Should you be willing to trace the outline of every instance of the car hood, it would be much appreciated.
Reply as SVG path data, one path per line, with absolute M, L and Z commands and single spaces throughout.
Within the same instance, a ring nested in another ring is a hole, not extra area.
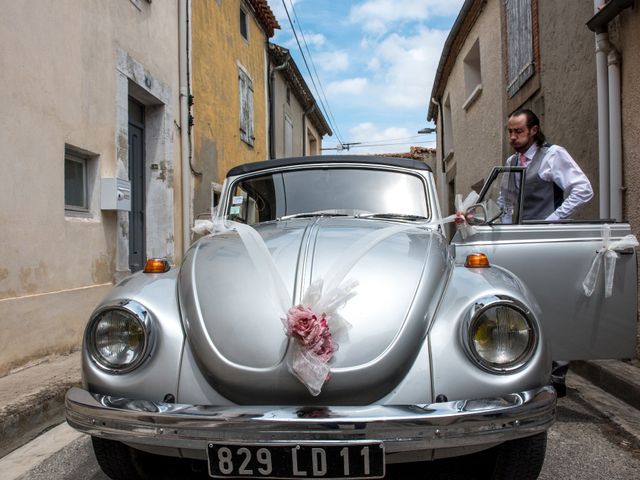
M 343 278 L 358 281 L 354 295 L 338 312 L 350 325 L 345 334 L 336 339 L 339 346 L 330 363 L 331 379 L 325 384 L 319 397 L 312 397 L 305 388 L 287 369 L 287 357 L 292 341 L 286 336 L 283 324 L 286 313 L 278 302 L 272 285 L 248 250 L 240 235 L 232 230 L 215 233 L 198 241 L 186 254 L 179 276 L 178 289 L 182 318 L 190 345 L 205 378 L 221 394 L 237 403 L 270 404 L 305 404 L 321 402 L 325 404 L 361 404 L 373 402 L 387 394 L 404 377 L 424 343 L 427 329 L 445 285 L 451 264 L 443 235 L 428 228 L 410 228 L 399 232 L 371 245 Z M 256 225 L 255 229 L 261 237 L 290 296 L 290 305 L 299 304 L 308 286 L 325 275 L 338 257 L 342 259 L 357 240 L 398 223 L 368 219 L 334 217 L 330 218 L 298 219 Z

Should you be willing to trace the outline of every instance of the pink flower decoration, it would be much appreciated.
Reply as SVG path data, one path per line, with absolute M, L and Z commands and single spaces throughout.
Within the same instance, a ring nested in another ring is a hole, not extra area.
M 314 354 L 321 363 L 328 363 L 337 349 L 337 345 L 333 341 L 325 313 L 323 313 L 319 316 L 311 309 L 300 304 L 289 309 L 287 313 L 286 325 L 286 334 L 297 339 L 301 347 L 306 351 Z

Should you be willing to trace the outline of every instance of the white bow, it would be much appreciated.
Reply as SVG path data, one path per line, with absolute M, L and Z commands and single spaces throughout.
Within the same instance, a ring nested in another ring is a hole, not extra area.
M 440 222 L 443 224 L 452 222 L 456 222 L 456 227 L 459 229 L 463 239 L 473 235 L 477 232 L 477 228 L 468 224 L 466 217 L 464 214 L 468 208 L 476 203 L 479 197 L 478 193 L 472 190 L 463 201 L 461 194 L 456 194 L 454 204 L 456 209 L 456 213 L 445 218 Z
M 611 225 L 605 224 L 602 230 L 603 241 L 604 245 L 599 249 L 583 282 L 583 289 L 586 296 L 591 297 L 594 292 L 602 263 L 604 262 L 605 288 L 605 298 L 611 297 L 613 289 L 613 285 L 616 263 L 619 256 L 616 252 L 635 247 L 639 245 L 638 241 L 634 235 L 628 235 L 617 241 L 613 242 L 610 240 L 611 232 Z

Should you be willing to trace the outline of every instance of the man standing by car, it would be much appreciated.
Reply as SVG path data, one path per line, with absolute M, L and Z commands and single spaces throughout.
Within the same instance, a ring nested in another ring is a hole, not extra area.
M 509 141 L 516 153 L 507 159 L 506 166 L 526 166 L 522 220 L 545 220 L 552 221 L 570 218 L 578 209 L 594 196 L 590 181 L 564 147 L 546 144 L 544 135 L 541 130 L 539 118 L 529 109 L 520 109 L 511 114 L 508 120 Z
M 552 221 L 570 218 L 576 211 L 594 196 L 590 181 L 575 161 L 562 146 L 545 144 L 545 136 L 541 131 L 539 118 L 529 109 L 520 109 L 512 113 L 508 120 L 509 141 L 516 153 L 506 160 L 506 166 L 521 166 L 526 168 L 522 212 L 522 220 L 543 220 Z M 553 362 L 551 379 L 560 397 L 566 395 L 566 375 L 570 362 L 557 360 Z

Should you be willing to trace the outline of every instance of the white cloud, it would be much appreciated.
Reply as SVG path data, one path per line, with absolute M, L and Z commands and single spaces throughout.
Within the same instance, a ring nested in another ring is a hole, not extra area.
M 392 24 L 409 21 L 422 21 L 437 16 L 457 15 L 464 0 L 367 0 L 351 8 L 349 19 L 350 23 L 361 25 L 364 31 L 375 33 L 385 33 Z
M 314 46 L 321 46 L 325 44 L 326 42 L 326 37 L 322 34 L 313 33 L 309 34 L 308 33 L 304 34 L 304 40 L 309 47 Z
M 369 65 L 377 65 L 379 74 L 375 77 L 375 89 L 379 89 L 380 97 L 388 105 L 394 107 L 416 107 L 416 102 L 427 104 L 443 45 L 447 35 L 446 31 L 421 28 L 415 36 L 406 37 L 396 34 L 389 35 L 375 49 L 374 56 Z
M 365 92 L 368 85 L 368 79 L 363 77 L 359 77 L 355 78 L 351 78 L 332 82 L 327 86 L 327 93 L 334 96 L 345 95 L 359 95 Z
M 323 70 L 329 72 L 339 72 L 347 70 L 350 65 L 349 56 L 346 51 L 328 51 L 325 52 L 314 54 L 313 59 L 314 65 Z
M 443 45 L 447 35 L 447 31 L 419 28 L 413 36 L 402 36 L 396 33 L 389 35 L 379 43 L 370 43 L 366 51 L 369 57 L 361 55 L 367 72 L 362 71 L 358 73 L 357 65 L 352 68 L 346 61 L 347 55 L 316 55 L 314 63 L 325 71 L 340 74 L 345 71 L 351 71 L 351 78 L 334 78 L 326 90 L 331 104 L 338 104 L 347 100 L 355 107 L 360 108 L 371 104 L 371 99 L 375 99 L 375 104 L 397 109 L 426 109 L 428 104 L 434 78 Z M 357 54 L 351 52 L 352 58 Z

